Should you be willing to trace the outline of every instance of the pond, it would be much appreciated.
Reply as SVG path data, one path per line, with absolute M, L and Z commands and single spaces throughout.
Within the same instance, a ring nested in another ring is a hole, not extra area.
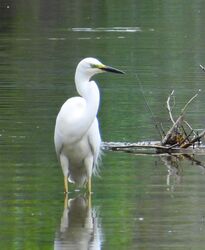
M 162 124 L 165 131 L 170 127 L 170 121 L 166 106 L 166 100 L 171 91 L 175 89 L 175 105 L 173 111 L 175 119 L 187 101 L 201 88 L 200 94 L 187 109 L 186 118 L 194 129 L 204 129 L 204 88 L 205 74 L 198 65 L 205 65 L 204 39 L 205 41 L 204 22 L 205 13 L 202 1 L 161 1 L 127 1 L 125 6 L 124 1 L 60 1 L 44 1 L 26 2 L 21 0 L 16 3 L 4 0 L 0 5 L 0 184 L 0 249 L 164 249 L 203 249 L 205 242 L 204 236 L 205 232 L 205 156 L 193 156 L 195 160 L 182 156 L 178 157 L 165 155 L 141 155 L 118 152 L 104 151 L 100 168 L 100 176 L 93 177 L 93 194 L 89 197 L 72 185 L 68 197 L 64 197 L 63 188 L 63 175 L 55 154 L 53 136 L 56 116 L 61 106 L 67 98 L 77 95 L 73 80 L 76 66 L 81 59 L 88 56 L 96 57 L 104 63 L 125 71 L 126 75 L 102 74 L 94 77 L 98 84 L 101 94 L 101 103 L 98 115 L 103 142 L 134 142 L 160 139 L 159 131 L 155 128 L 156 122 Z M 144 96 L 150 108 L 146 107 Z

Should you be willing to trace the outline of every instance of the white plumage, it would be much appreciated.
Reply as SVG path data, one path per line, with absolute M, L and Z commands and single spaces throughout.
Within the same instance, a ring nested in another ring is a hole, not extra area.
M 82 186 L 88 183 L 88 191 L 91 192 L 91 178 L 93 171 L 96 171 L 97 164 L 100 152 L 101 137 L 100 136 L 98 121 L 96 116 L 98 111 L 100 100 L 99 88 L 95 82 L 90 80 L 93 75 L 106 71 L 117 73 L 123 73 L 123 72 L 113 68 L 104 65 L 96 59 L 92 58 L 85 58 L 78 64 L 75 75 L 75 82 L 76 88 L 80 96 L 71 98 L 66 101 L 61 108 L 56 120 L 54 138 L 55 148 L 63 171 L 64 177 L 65 192 L 68 192 L 68 180 L 80 186 Z

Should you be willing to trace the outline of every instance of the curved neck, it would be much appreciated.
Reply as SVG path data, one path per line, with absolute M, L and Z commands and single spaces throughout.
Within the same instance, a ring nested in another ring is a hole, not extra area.
M 86 104 L 86 108 L 85 108 L 83 117 L 83 121 L 81 121 L 82 127 L 83 125 L 85 129 L 84 131 L 88 130 L 92 124 L 97 114 L 99 106 L 100 99 L 100 95 L 99 90 L 97 85 L 94 81 L 90 81 L 91 75 L 87 74 L 82 74 L 82 73 L 78 71 L 78 74 L 75 75 L 75 80 L 76 88 L 80 96 L 85 99 Z
M 86 97 L 88 94 L 88 88 L 90 81 L 91 76 L 89 74 L 81 73 L 81 71 L 77 70 L 76 69 L 75 79 L 75 83 L 77 91 L 79 94 L 81 96 L 86 99 Z

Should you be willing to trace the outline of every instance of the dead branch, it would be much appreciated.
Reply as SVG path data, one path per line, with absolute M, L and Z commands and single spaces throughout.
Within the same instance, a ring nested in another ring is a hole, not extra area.
M 205 153 L 205 146 L 201 145 L 195 148 L 190 147 L 186 148 L 177 147 L 170 148 L 167 146 L 161 146 L 159 141 L 155 142 L 151 141 L 153 142 L 143 142 L 135 143 L 115 142 L 103 142 L 102 145 L 102 149 L 105 150 L 115 151 L 129 153 L 133 153 L 139 155 L 145 155 L 150 154 L 154 155 L 159 154 L 175 154 L 173 155 L 180 154 L 194 155 L 192 154 L 199 155 L 204 155 Z
M 189 100 L 181 111 L 181 115 L 184 113 L 188 106 L 198 95 L 201 90 L 199 88 L 198 92 L 199 93 L 197 93 Z
M 199 65 L 202 70 L 205 71 L 205 68 L 201 65 Z
M 186 136 L 179 132 L 179 127 L 180 129 L 184 116 L 184 114 L 186 110 L 189 105 L 198 95 L 200 91 L 200 89 L 185 105 L 181 111 L 181 113 L 176 122 L 174 122 L 172 127 L 171 128 L 167 133 L 163 139 L 161 143 L 162 146 L 165 146 L 166 144 L 177 145 L 175 146 L 181 145 L 182 141 L 185 142 L 185 140 Z M 172 90 L 172 92 L 168 98 L 167 103 L 167 107 L 169 112 L 170 118 L 172 121 L 172 122 L 174 121 L 173 118 L 171 111 L 170 105 L 169 103 L 170 99 L 174 92 Z M 175 141 L 171 140 L 171 138 L 176 138 L 177 140 L 174 139 L 174 140 Z
M 202 139 L 201 138 L 205 136 L 205 130 L 203 130 L 199 135 L 195 137 L 189 142 L 181 146 L 181 148 L 187 148 L 192 145 L 196 142 L 198 142 Z
M 187 126 L 194 134 L 196 136 L 197 136 L 196 132 L 194 130 L 186 120 L 184 120 L 184 122 Z
M 153 149 L 166 149 L 168 148 L 159 144 L 160 142 L 153 143 L 155 144 L 149 142 L 139 143 L 119 143 L 105 142 L 104 141 L 103 146 L 108 148 L 112 150 L 117 150 L 115 151 L 126 149 L 131 149 L 131 148 L 135 149 L 139 148 L 138 149 L 142 148 Z
M 166 135 L 165 132 L 164 128 L 162 123 L 160 123 L 160 127 L 162 132 L 162 135 L 165 136 Z
M 165 135 L 164 130 L 161 123 L 161 130 L 164 136 L 161 141 L 153 141 L 133 143 L 127 143 L 117 142 L 119 143 L 111 142 L 106 142 L 102 144 L 102 148 L 106 150 L 119 151 L 130 153 L 141 154 L 149 154 L 152 152 L 156 154 L 200 154 L 205 154 L 205 145 L 200 144 L 201 138 L 205 136 L 205 129 L 199 134 L 195 132 L 189 123 L 184 119 L 185 113 L 188 107 L 198 95 L 201 90 L 199 89 L 197 93 L 192 97 L 188 101 L 181 110 L 180 114 L 176 121 L 174 120 L 172 112 L 175 103 L 171 104 L 171 98 L 174 98 L 174 89 L 170 94 L 167 99 L 167 107 L 170 119 L 172 123 L 171 127 Z M 198 142 L 197 147 L 194 147 L 196 142 Z M 205 71 L 205 68 L 202 69 Z
M 190 136 L 191 136 L 193 132 L 192 129 L 188 135 L 184 132 L 185 137 L 186 136 L 184 139 L 184 141 L 183 139 L 179 145 L 181 147 L 186 143 L 188 142 L 189 144 L 190 140 Z
M 174 89 L 168 97 L 167 100 L 167 108 L 169 113 L 170 119 L 174 125 L 175 122 L 172 115 L 172 111 L 173 107 L 171 109 L 170 104 L 170 100 L 172 96 L 173 98 L 174 93 Z
M 173 125 L 169 131 L 168 131 L 166 135 L 163 139 L 161 143 L 162 147 L 163 146 L 170 143 L 169 142 L 169 141 L 172 135 L 174 130 L 179 126 L 180 126 L 181 123 L 183 119 L 183 115 L 180 115 L 177 120 Z

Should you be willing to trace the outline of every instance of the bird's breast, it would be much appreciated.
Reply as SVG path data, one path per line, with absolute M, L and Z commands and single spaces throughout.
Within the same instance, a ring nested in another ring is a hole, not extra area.
M 69 160 L 69 161 L 71 164 L 72 165 L 76 165 L 81 166 L 83 163 L 85 159 L 85 158 L 92 154 L 92 152 L 88 139 L 87 135 L 86 135 L 78 141 L 74 142 L 69 144 L 69 143 L 63 145 L 62 152 L 64 155 L 68 156 Z
M 83 117 L 85 112 L 86 104 L 84 99 L 80 97 L 75 97 L 68 99 L 63 105 L 57 117 L 56 122 L 56 131 L 58 132 L 58 136 L 62 137 L 63 138 L 68 142 L 70 141 L 71 143 L 76 140 L 77 140 L 84 135 L 79 132 L 81 132 L 79 128 L 83 125 Z

